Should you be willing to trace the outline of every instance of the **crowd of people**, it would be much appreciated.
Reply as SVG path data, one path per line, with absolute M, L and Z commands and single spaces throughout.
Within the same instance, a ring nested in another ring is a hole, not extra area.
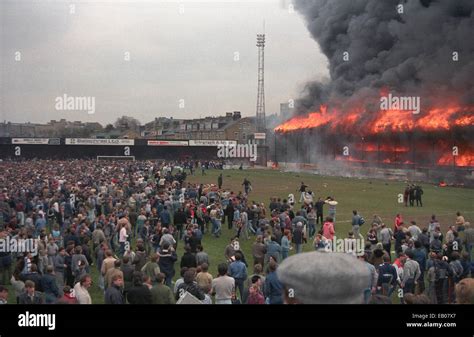
M 18 243 L 17 247 L 33 241 L 37 249 L 23 252 L 0 251 L 0 303 L 7 303 L 8 291 L 13 291 L 19 304 L 60 303 L 95 304 L 90 292 L 93 283 L 97 284 L 106 304 L 163 304 L 186 303 L 190 298 L 204 304 L 279 304 L 289 302 L 288 287 L 279 277 L 279 265 L 289 257 L 291 250 L 300 255 L 305 244 L 312 244 L 315 251 L 326 251 L 335 234 L 336 202 L 335 197 L 317 198 L 302 181 L 298 203 L 291 193 L 287 198 L 272 197 L 268 206 L 251 199 L 253 188 L 249 178 L 243 179 L 241 192 L 234 192 L 224 188 L 223 175 L 218 175 L 217 184 L 193 184 L 186 181 L 187 175 L 193 173 L 198 166 L 184 162 L 71 160 L 67 161 L 32 160 L 27 162 L 5 161 L 0 163 L 0 240 Z M 372 276 L 364 294 L 364 303 L 391 302 L 392 293 L 396 292 L 401 302 L 454 303 L 472 302 L 473 293 L 471 256 L 474 243 L 474 230 L 459 212 L 454 224 L 444 234 L 434 214 L 426 227 L 420 228 L 414 221 L 406 225 L 399 213 L 391 226 L 376 215 L 368 222 L 354 209 L 351 230 L 345 239 L 358 240 L 367 232 L 363 254 L 353 257 L 367 263 Z M 233 234 L 228 246 L 222 247 L 223 257 L 214 276 L 209 271 L 211 262 L 202 241 L 205 236 L 219 238 L 225 225 Z M 242 240 L 253 240 L 251 251 L 245 254 L 241 247 Z M 178 245 L 183 245 L 184 255 L 177 256 Z M 201 166 L 203 176 L 207 169 L 221 166 Z

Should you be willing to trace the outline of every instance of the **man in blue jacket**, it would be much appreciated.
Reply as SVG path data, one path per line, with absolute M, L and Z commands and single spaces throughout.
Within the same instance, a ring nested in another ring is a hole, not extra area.
M 235 261 L 230 264 L 228 272 L 229 276 L 233 277 L 235 281 L 235 288 L 239 290 L 239 294 L 242 301 L 244 288 L 244 283 L 247 279 L 247 269 L 246 265 L 242 262 L 242 255 L 238 252 L 236 252 L 235 257 Z
M 418 292 L 416 293 L 423 293 L 425 289 L 424 278 L 424 274 L 426 269 L 427 255 L 426 249 L 423 247 L 421 242 L 419 241 L 415 241 L 414 246 L 415 244 L 415 248 L 413 251 L 414 257 L 413 259 L 419 264 L 421 273 L 417 283 L 418 285 Z
M 264 289 L 265 293 L 266 303 L 271 304 L 283 304 L 283 285 L 280 281 L 277 275 L 276 271 L 278 266 L 276 262 L 272 261 L 269 264 L 269 272 L 265 279 L 265 285 Z
M 383 257 L 384 263 L 378 267 L 378 275 L 377 288 L 384 296 L 390 297 L 392 293 L 395 289 L 397 285 L 397 272 L 395 268 L 391 263 L 389 255 L 386 253 Z
M 171 217 L 169 212 L 166 205 L 165 207 L 164 205 L 163 210 L 160 214 L 160 218 L 162 226 L 167 228 L 171 222 Z
M 279 262 L 281 259 L 281 247 L 278 243 L 276 238 L 273 234 L 271 237 L 271 241 L 267 242 L 266 245 L 266 249 L 265 264 L 269 263 L 270 257 L 270 256 L 274 258 L 275 261 Z
M 57 299 L 59 296 L 59 290 L 56 282 L 56 278 L 53 274 L 54 267 L 52 265 L 48 265 L 46 270 L 46 274 L 42 276 L 40 283 L 44 293 L 45 297 L 45 303 L 48 304 L 55 303 Z
M 171 288 L 172 280 L 175 274 L 175 270 L 174 265 L 178 258 L 176 253 L 169 243 L 164 243 L 159 252 L 159 260 L 158 265 L 159 263 L 160 270 L 165 276 L 165 284 Z

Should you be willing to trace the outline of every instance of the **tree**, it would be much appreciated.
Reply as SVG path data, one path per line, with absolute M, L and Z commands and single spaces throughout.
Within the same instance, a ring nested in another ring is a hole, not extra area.
M 140 126 L 140 122 L 135 118 L 128 116 L 122 116 L 116 120 L 114 124 L 115 128 L 123 130 L 131 130 L 138 131 Z
M 107 124 L 105 128 L 105 132 L 109 132 L 113 130 L 114 130 L 114 126 L 111 124 Z

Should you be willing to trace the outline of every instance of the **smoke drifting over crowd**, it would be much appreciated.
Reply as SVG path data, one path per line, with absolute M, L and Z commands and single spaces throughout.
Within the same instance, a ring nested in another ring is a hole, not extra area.
M 421 0 L 364 0 L 342 1 L 320 0 L 294 0 L 295 9 L 305 18 L 309 30 L 329 60 L 330 81 L 326 83 L 314 82 L 307 84 L 304 96 L 296 102 L 296 115 L 318 110 L 321 104 L 328 104 L 329 109 L 335 106 L 346 112 L 351 107 L 363 105 L 366 115 L 379 110 L 379 99 L 382 91 L 405 95 L 421 97 L 421 108 L 425 110 L 440 105 L 448 105 L 470 106 L 474 105 L 474 45 L 472 41 L 474 29 L 474 2 L 470 0 L 439 1 Z

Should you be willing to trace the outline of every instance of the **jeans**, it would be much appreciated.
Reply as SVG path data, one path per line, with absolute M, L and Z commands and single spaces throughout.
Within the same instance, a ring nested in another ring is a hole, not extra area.
M 391 296 L 393 292 L 396 288 L 396 286 L 394 286 L 390 283 L 383 282 L 381 285 L 381 290 L 377 292 L 388 297 L 392 297 Z
M 333 223 L 337 222 L 336 221 L 336 213 L 335 211 L 331 211 L 330 213 L 329 211 L 329 218 L 330 216 L 333 220 Z
M 360 230 L 360 226 L 358 225 L 354 225 L 353 224 L 352 229 L 354 236 L 355 239 L 359 239 Z
M 289 252 L 288 250 L 284 250 L 282 249 L 281 253 L 282 257 L 282 261 L 283 260 L 289 256 Z
M 124 254 L 125 250 L 125 246 L 126 242 L 120 242 L 119 252 L 119 256 L 122 257 Z
M 215 219 L 211 219 L 212 225 L 212 234 L 216 236 L 218 236 L 220 235 L 221 225 L 220 220 Z
M 172 289 L 172 277 L 173 279 L 172 275 L 166 275 L 165 280 L 165 284 Z
M 235 287 L 236 291 L 238 288 L 239 292 L 240 298 L 241 300 L 243 299 L 244 281 L 246 280 L 240 279 L 235 279 Z
M 254 228 L 253 221 L 249 221 L 248 226 L 247 226 L 251 233 L 255 235 L 256 233 L 256 229 Z
M 298 254 L 302 252 L 303 245 L 301 244 L 295 244 L 296 252 L 296 254 Z
M 106 289 L 105 288 L 105 282 L 104 277 L 101 273 L 99 276 L 98 283 L 98 287 L 102 290 Z

